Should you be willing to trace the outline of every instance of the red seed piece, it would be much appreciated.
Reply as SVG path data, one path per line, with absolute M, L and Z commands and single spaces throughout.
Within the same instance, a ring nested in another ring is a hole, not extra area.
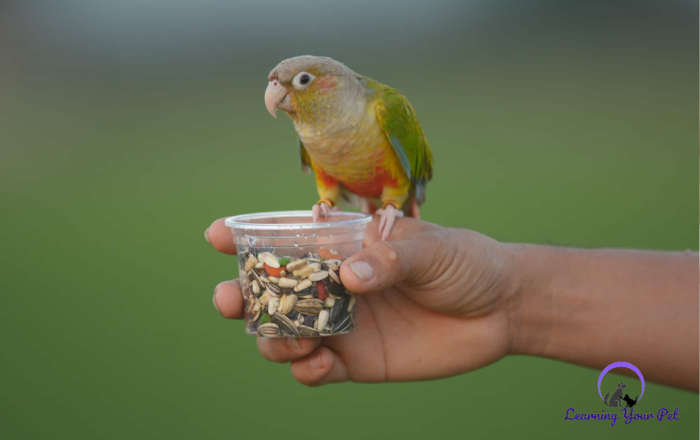
M 264 264 L 265 271 L 271 276 L 278 277 L 278 279 L 281 275 L 281 270 L 285 270 L 285 266 L 283 266 L 279 268 L 274 268 L 266 264 Z
M 324 284 L 321 282 L 317 282 L 316 287 L 318 291 L 318 299 L 323 300 L 327 299 L 329 295 L 326 289 Z

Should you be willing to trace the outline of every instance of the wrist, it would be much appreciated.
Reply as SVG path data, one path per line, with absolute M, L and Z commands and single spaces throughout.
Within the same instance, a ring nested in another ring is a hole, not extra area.
M 513 291 L 506 302 L 506 315 L 508 320 L 509 336 L 509 354 L 521 354 L 542 356 L 546 354 L 551 338 L 553 324 L 552 289 L 553 280 L 560 260 L 555 249 L 550 247 L 520 244 L 503 244 L 511 254 L 512 265 L 511 272 Z

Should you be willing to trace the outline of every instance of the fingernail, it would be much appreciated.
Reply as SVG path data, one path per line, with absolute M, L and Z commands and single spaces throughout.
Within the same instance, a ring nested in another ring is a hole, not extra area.
M 287 338 L 287 344 L 292 348 L 296 349 L 300 349 L 301 348 L 299 343 L 298 342 L 295 338 Z
M 349 264 L 351 270 L 360 280 L 365 282 L 372 278 L 374 273 L 372 268 L 367 262 L 363 261 L 357 261 Z
M 221 313 L 218 306 L 216 302 L 216 297 L 218 286 L 215 289 L 213 296 L 213 304 L 217 311 L 218 312 L 221 314 Z
M 211 228 L 207 228 L 204 233 L 205 240 L 209 243 L 211 244 L 211 242 L 209 240 L 209 229 Z
M 323 368 L 323 363 L 322 361 L 320 351 L 319 353 L 312 355 L 309 360 L 309 364 L 311 368 L 318 369 Z

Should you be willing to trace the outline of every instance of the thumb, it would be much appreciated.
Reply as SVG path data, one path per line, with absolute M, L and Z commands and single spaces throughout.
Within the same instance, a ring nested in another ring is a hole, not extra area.
M 424 262 L 429 260 L 429 256 L 426 252 L 422 252 L 417 248 L 418 243 L 413 240 L 404 240 L 402 241 L 384 241 L 376 242 L 364 249 L 359 253 L 350 257 L 341 265 L 340 274 L 341 280 L 346 288 L 351 291 L 360 294 L 375 292 L 385 289 L 403 281 L 417 280 L 427 266 Z

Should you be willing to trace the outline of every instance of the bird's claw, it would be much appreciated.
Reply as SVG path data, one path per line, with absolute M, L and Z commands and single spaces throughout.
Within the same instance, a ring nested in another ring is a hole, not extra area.
M 322 203 L 320 204 L 315 204 L 312 208 L 312 216 L 313 222 L 318 222 L 320 219 L 320 217 L 326 217 L 330 216 L 331 210 L 330 206 L 326 203 Z M 335 208 L 332 210 L 340 210 Z
M 396 218 L 404 217 L 404 212 L 395 208 L 393 205 L 390 204 L 385 207 L 386 208 L 378 209 L 375 214 L 380 215 L 380 222 L 378 230 L 382 241 L 387 240 L 394 224 Z

